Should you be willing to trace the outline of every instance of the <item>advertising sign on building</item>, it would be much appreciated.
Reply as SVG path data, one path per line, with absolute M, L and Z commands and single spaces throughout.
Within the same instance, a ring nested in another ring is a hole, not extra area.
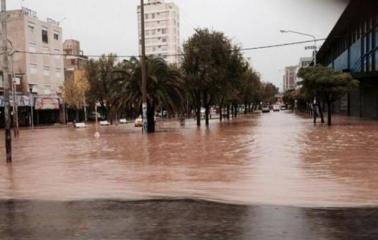
M 35 99 L 35 109 L 38 110 L 59 110 L 59 100 L 58 98 L 46 97 L 39 97 Z

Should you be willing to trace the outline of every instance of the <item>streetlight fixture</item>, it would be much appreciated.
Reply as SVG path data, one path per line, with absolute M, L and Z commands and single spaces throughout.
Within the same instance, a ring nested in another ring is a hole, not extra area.
M 312 35 L 313 34 L 304 33 L 296 31 L 290 30 L 280 30 L 280 32 L 284 34 L 285 33 L 289 33 L 305 36 L 312 38 L 314 41 L 314 45 L 313 47 L 314 51 L 313 56 L 314 54 L 314 63 L 315 67 L 317 64 L 317 40 L 316 36 Z
M 317 64 L 317 39 L 314 35 L 291 30 L 280 30 L 281 33 L 290 33 L 305 36 L 312 38 L 314 40 L 314 44 L 313 48 L 314 52 L 313 51 L 314 62 L 314 66 L 318 65 Z M 313 104 L 313 113 L 314 123 L 316 123 L 317 113 L 317 108 L 316 110 L 317 102 L 316 97 L 314 97 Z

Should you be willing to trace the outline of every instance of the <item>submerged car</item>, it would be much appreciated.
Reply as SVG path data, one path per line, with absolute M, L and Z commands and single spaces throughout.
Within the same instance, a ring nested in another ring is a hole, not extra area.
M 270 112 L 270 108 L 268 106 L 264 106 L 263 108 L 262 106 L 262 113 L 269 113 Z
M 143 127 L 143 121 L 142 117 L 139 117 L 135 120 L 134 125 L 136 127 Z
M 105 120 L 106 121 L 101 121 L 99 122 L 100 126 L 110 126 L 111 125 L 109 121 Z

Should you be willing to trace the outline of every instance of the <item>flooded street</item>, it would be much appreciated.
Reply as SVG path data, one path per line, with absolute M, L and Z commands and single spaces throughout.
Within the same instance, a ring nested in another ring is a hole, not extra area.
M 129 125 L 100 128 L 101 137 L 95 140 L 93 128 L 84 129 L 60 128 L 51 129 L 25 130 L 21 132 L 21 137 L 14 142 L 14 163 L 10 166 L 0 163 L 0 199 L 64 200 L 103 199 L 119 199 L 124 200 L 158 198 L 199 199 L 242 204 L 265 204 L 315 207 L 378 206 L 378 124 L 374 122 L 366 122 L 345 118 L 336 119 L 336 125 L 331 128 L 312 125 L 311 120 L 284 112 L 263 115 L 256 114 L 221 124 L 214 120 L 210 128 L 197 129 L 193 121 L 188 121 L 184 129 L 175 122 L 159 123 L 160 132 L 149 136 L 140 135 L 140 130 Z M 4 144 L 2 137 L 1 150 Z
M 100 139 L 94 138 L 94 129 L 52 128 L 21 131 L 21 137 L 14 142 L 14 164 L 7 166 L 4 162 L 0 164 L 0 232 L 2 239 L 52 239 L 99 239 L 305 239 L 377 239 L 378 214 L 375 208 L 378 204 L 378 123 L 337 117 L 333 127 L 313 126 L 310 119 L 288 113 L 256 114 L 223 123 L 214 120 L 209 129 L 196 127 L 193 121 L 188 121 L 183 128 L 176 122 L 159 122 L 159 133 L 147 136 L 142 136 L 139 129 L 126 125 L 100 128 Z

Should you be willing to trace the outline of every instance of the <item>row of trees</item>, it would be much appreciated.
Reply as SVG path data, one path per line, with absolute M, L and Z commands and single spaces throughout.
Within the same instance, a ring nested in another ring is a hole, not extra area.
M 205 123 L 209 125 L 210 109 L 215 106 L 220 110 L 220 121 L 225 116 L 229 118 L 230 114 L 237 115 L 240 103 L 245 106 L 245 113 L 252 111 L 262 102 L 274 103 L 274 95 L 279 91 L 273 84 L 261 82 L 260 76 L 248 63 L 241 53 L 240 48 L 232 43 L 223 33 L 199 28 L 194 35 L 186 41 L 183 47 L 184 53 L 180 68 L 167 64 L 163 58 L 147 57 L 146 62 L 147 75 L 148 131 L 155 132 L 155 112 L 163 109 L 172 114 L 187 115 L 196 114 L 197 126 L 201 126 L 201 109 L 205 108 Z M 88 89 L 80 87 L 85 93 L 87 103 L 92 106 L 98 102 L 109 120 L 113 120 L 116 114 L 125 114 L 135 117 L 141 113 L 142 94 L 141 87 L 141 65 L 139 59 L 133 58 L 120 62 L 116 55 L 108 55 L 96 60 L 89 60 L 86 69 L 86 77 L 83 81 L 88 83 Z M 70 88 L 67 83 L 63 92 L 65 102 L 72 108 L 78 109 L 82 106 L 77 103 L 82 96 L 82 90 L 73 97 L 70 93 Z
M 303 68 L 299 70 L 298 75 L 302 80 L 299 84 L 300 88 L 296 90 L 289 90 L 284 95 L 284 101 L 288 104 L 294 106 L 295 102 L 301 104 L 311 103 L 314 113 L 314 118 L 316 122 L 316 112 L 320 113 L 321 122 L 324 123 L 323 111 L 325 107 L 327 110 L 327 122 L 330 127 L 332 124 L 332 104 L 337 101 L 358 86 L 359 82 L 353 78 L 350 73 L 341 72 L 319 65 L 313 67 Z

